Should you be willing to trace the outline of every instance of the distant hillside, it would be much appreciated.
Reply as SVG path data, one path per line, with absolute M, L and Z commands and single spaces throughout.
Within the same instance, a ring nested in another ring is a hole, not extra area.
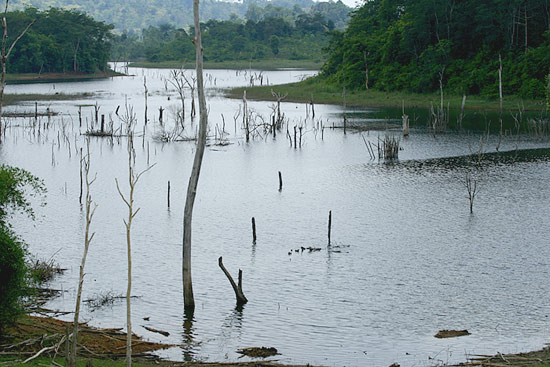
M 78 10 L 87 14 L 99 21 L 114 25 L 116 30 L 139 33 L 144 28 L 166 24 L 182 27 L 192 24 L 192 0 L 65 0 L 11 0 L 10 5 L 10 10 L 21 10 L 30 6 L 43 10 L 55 7 Z M 245 0 L 241 3 L 210 0 L 201 0 L 201 21 L 214 20 L 243 19 L 261 20 L 265 16 L 281 17 L 293 21 L 292 17 L 305 12 L 319 12 L 328 20 L 332 21 L 337 29 L 341 29 L 345 26 L 350 9 L 340 1 L 317 3 L 311 0 Z

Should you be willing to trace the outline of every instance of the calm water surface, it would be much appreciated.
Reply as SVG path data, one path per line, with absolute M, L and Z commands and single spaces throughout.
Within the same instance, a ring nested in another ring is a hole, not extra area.
M 185 193 L 194 153 L 194 142 L 158 142 L 158 108 L 162 106 L 171 122 L 180 103 L 175 90 L 163 81 L 169 71 L 129 69 L 137 76 L 76 83 L 7 86 L 7 93 L 93 93 L 93 97 L 80 100 L 39 103 L 39 111 L 48 108 L 61 114 L 51 118 L 51 127 L 38 135 L 28 119 L 13 119 L 0 150 L 0 161 L 24 168 L 43 179 L 48 189 L 45 207 L 36 206 L 37 221 L 15 216 L 15 227 L 39 259 L 52 257 L 69 270 L 50 285 L 65 292 L 46 307 L 72 311 L 83 244 L 84 213 L 79 203 L 79 150 L 86 145 L 83 133 L 92 120 L 95 102 L 116 128 L 121 124 L 114 110 L 128 101 L 139 122 L 136 131 L 143 132 L 144 110 L 143 75 L 148 83 L 149 122 L 144 137 L 136 138 L 136 165 L 139 170 L 157 164 L 138 182 L 135 204 L 141 208 L 132 228 L 133 252 L 133 330 L 147 339 L 182 345 L 161 353 L 166 357 L 182 360 L 234 361 L 239 347 L 272 346 L 280 350 L 279 361 L 337 366 L 387 366 L 397 361 L 403 366 L 422 366 L 463 361 L 468 353 L 518 352 L 543 347 L 550 333 L 550 255 L 548 219 L 550 212 L 550 162 L 547 151 L 505 159 L 486 154 L 476 165 L 461 157 L 478 151 L 481 142 L 478 133 L 446 133 L 434 137 L 422 128 L 413 128 L 410 137 L 402 140 L 399 162 L 370 160 L 362 137 L 373 143 L 386 134 L 398 134 L 396 115 L 382 121 L 390 129 L 363 133 L 319 127 L 341 124 L 341 108 L 334 106 L 316 105 L 316 121 L 307 118 L 304 104 L 282 103 L 292 133 L 294 125 L 303 126 L 302 149 L 291 148 L 284 128 L 276 137 L 262 135 L 247 143 L 239 123 L 233 121 L 242 101 L 225 99 L 219 88 L 248 84 L 250 75 L 233 71 L 208 71 L 208 99 L 211 143 L 225 120 L 229 146 L 211 145 L 206 151 L 193 220 L 193 274 L 197 309 L 192 317 L 184 315 L 181 278 L 182 220 Z M 91 138 L 91 171 L 98 174 L 90 192 L 98 206 L 92 227 L 96 234 L 87 259 L 83 299 L 107 292 L 124 295 L 126 287 L 125 207 L 116 190 L 115 177 L 126 186 L 127 162 L 126 139 Z M 99 327 L 125 327 L 125 305 L 122 301 L 94 311 L 85 306 L 82 318 Z M 244 272 L 244 291 L 250 303 L 236 310 L 233 291 L 216 262 L 220 255 L 231 273 Z M 505 137 L 500 150 L 547 148 L 549 143 L 524 137 Z M 270 84 L 294 81 L 314 72 L 290 71 L 263 72 Z M 469 169 L 481 188 L 470 216 L 464 178 Z M 442 340 L 433 338 L 440 329 L 468 329 L 471 336 Z M 380 119 L 383 110 L 357 110 L 359 123 Z M 272 102 L 249 102 L 249 107 L 267 120 Z M 497 136 L 483 137 L 483 153 L 495 151 Z M 34 111 L 34 102 L 8 107 L 11 112 Z M 259 239 L 252 245 L 250 218 L 255 216 Z M 332 211 L 332 244 L 327 246 L 328 210 Z M 171 332 L 168 338 L 146 331 L 143 325 Z M 186 118 L 187 135 L 193 136 L 196 125 Z M 83 126 L 79 128 L 78 105 L 83 105 Z M 283 174 L 284 188 L 278 192 L 278 170 Z M 293 251 L 302 247 L 319 247 L 319 252 Z M 167 205 L 167 181 L 171 182 L 171 206 Z M 189 92 L 185 104 L 189 113 Z

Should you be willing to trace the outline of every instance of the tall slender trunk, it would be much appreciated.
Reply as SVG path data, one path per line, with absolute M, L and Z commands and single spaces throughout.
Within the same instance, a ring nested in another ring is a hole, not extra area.
M 189 181 L 184 212 L 183 235 L 183 263 L 182 265 L 184 304 L 185 309 L 194 309 L 195 305 L 192 286 L 191 267 L 191 249 L 192 217 L 194 204 L 206 142 L 207 118 L 206 102 L 205 98 L 203 76 L 203 54 L 200 25 L 199 20 L 199 0 L 193 0 L 193 4 L 195 35 L 194 41 L 196 52 L 196 70 L 198 93 L 200 118 L 199 125 L 199 131 L 196 150 L 191 175 Z
M 81 160 L 84 166 L 85 173 L 86 191 L 85 206 L 86 214 L 85 212 L 86 221 L 84 241 L 84 250 L 79 271 L 79 279 L 74 316 L 72 340 L 72 347 L 69 360 L 69 367 L 76 367 L 78 334 L 78 326 L 82 292 L 84 277 L 84 270 L 89 247 L 95 233 L 90 233 L 90 227 L 97 205 L 92 206 L 92 200 L 90 192 L 90 188 L 95 180 L 95 176 L 91 181 L 89 176 L 90 164 L 90 160 L 89 137 L 87 143 L 87 152 L 86 157 Z

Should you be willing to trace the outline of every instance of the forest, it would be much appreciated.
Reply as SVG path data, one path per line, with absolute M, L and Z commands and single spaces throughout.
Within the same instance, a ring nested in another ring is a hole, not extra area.
M 435 2 L 430 0 L 373 0 L 366 2 L 352 13 L 348 27 L 345 31 L 335 32 L 328 47 L 329 57 L 322 71 L 324 80 L 356 89 L 371 87 L 385 91 L 400 90 L 419 93 L 433 92 L 442 88 L 460 94 L 477 94 L 487 97 L 497 97 L 499 88 L 498 72 L 502 61 L 503 94 L 512 94 L 527 98 L 539 98 L 543 96 L 547 87 L 550 62 L 550 0 L 510 0 L 466 1 L 444 0 Z
M 43 11 L 31 8 L 21 11 L 7 13 L 8 35 L 7 45 L 11 44 L 31 22 L 35 22 L 16 44 L 10 56 L 7 68 L 7 73 L 40 73 L 47 72 L 56 73 L 73 72 L 90 73 L 106 70 L 110 54 L 110 43 L 113 36 L 111 32 L 113 27 L 102 22 L 96 21 L 89 16 L 78 11 L 53 8 Z
M 21 10 L 29 6 L 44 10 L 54 7 L 65 8 L 84 12 L 96 19 L 112 25 L 118 30 L 139 34 L 141 30 L 150 26 L 159 26 L 163 24 L 169 24 L 179 27 L 187 26 L 192 24 L 192 0 L 143 0 L 121 1 L 95 0 L 13 0 L 9 2 L 12 9 Z M 287 17 L 294 12 L 320 12 L 328 19 L 333 21 L 337 28 L 343 28 L 346 23 L 348 13 L 350 9 L 340 1 L 321 2 L 317 3 L 311 0 L 246 0 L 242 2 L 234 2 L 210 0 L 201 0 L 201 21 L 216 20 L 228 20 L 232 18 L 239 18 L 244 19 L 248 15 L 255 18 L 246 18 L 256 21 L 260 20 L 266 14 L 268 16 Z
M 323 58 L 323 47 L 328 45 L 329 37 L 328 32 L 332 31 L 335 26 L 333 22 L 327 19 L 320 13 L 299 14 L 295 21 L 291 22 L 283 18 L 277 17 L 266 17 L 257 21 L 249 20 L 245 23 L 231 20 L 224 21 L 210 20 L 201 24 L 201 30 L 203 35 L 204 57 L 206 61 L 217 61 L 254 60 L 278 58 L 296 60 L 311 60 L 320 62 Z M 195 51 L 192 43 L 193 27 L 187 32 L 183 29 L 178 29 L 171 25 L 165 24 L 158 27 L 151 26 L 143 30 L 140 37 L 125 33 L 115 38 L 112 52 L 113 60 L 144 60 L 152 62 L 169 61 L 194 61 Z

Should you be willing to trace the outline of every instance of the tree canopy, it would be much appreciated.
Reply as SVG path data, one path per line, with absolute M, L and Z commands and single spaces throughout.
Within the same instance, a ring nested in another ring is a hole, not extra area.
M 321 61 L 323 57 L 322 48 L 328 44 L 328 38 L 327 32 L 335 26 L 320 13 L 302 13 L 295 22 L 290 22 L 284 18 L 268 17 L 257 21 L 249 20 L 245 22 L 211 20 L 201 24 L 202 39 L 204 50 L 204 57 L 205 61 L 255 60 L 269 58 L 281 58 L 299 60 L 314 60 Z M 165 24 L 158 27 L 151 26 L 143 30 L 141 38 L 125 33 L 116 38 L 113 50 L 114 59 L 126 60 L 145 59 L 152 62 L 165 61 L 193 61 L 195 53 L 192 42 L 193 26 L 188 33 L 183 29 L 177 29 L 171 25 Z
M 462 1 L 452 0 L 369 0 L 353 12 L 347 30 L 334 33 L 328 49 L 329 57 L 322 74 L 333 82 L 356 88 L 364 87 L 368 67 L 369 85 L 382 90 L 406 90 L 416 92 L 429 92 L 438 89 L 440 76 L 445 87 L 460 93 L 496 96 L 498 92 L 499 54 L 503 63 L 503 86 L 505 94 L 515 94 L 532 98 L 542 97 L 545 93 L 545 79 L 549 72 L 550 60 L 550 0 L 490 0 L 484 1 L 466 0 Z
M 178 28 L 192 25 L 192 0 L 140 0 L 124 1 L 102 0 L 10 0 L 11 9 L 22 10 L 29 5 L 42 10 L 54 7 L 76 10 L 88 14 L 98 20 L 114 25 L 117 30 L 138 34 L 141 30 L 150 26 L 158 27 L 163 24 L 169 24 Z M 200 16 L 201 21 L 216 20 L 229 20 L 237 18 L 256 21 L 269 17 L 282 17 L 292 21 L 299 13 L 308 12 L 312 9 L 323 14 L 326 18 L 334 23 L 336 28 L 343 28 L 347 21 L 347 16 L 350 9 L 340 1 L 332 1 L 317 3 L 312 0 L 245 0 L 241 2 L 237 2 L 210 0 L 201 0 Z M 181 9 L 181 11 L 173 11 L 173 9 Z
M 8 73 L 74 72 L 80 72 L 89 73 L 106 70 L 110 51 L 110 42 L 113 36 L 111 32 L 114 26 L 98 22 L 89 16 L 76 10 L 66 10 L 54 8 L 44 11 L 40 11 L 34 8 L 29 8 L 23 11 L 15 11 L 7 14 L 8 34 L 9 34 L 8 43 L 9 45 L 33 19 L 34 23 L 16 45 L 8 61 L 7 69 Z

